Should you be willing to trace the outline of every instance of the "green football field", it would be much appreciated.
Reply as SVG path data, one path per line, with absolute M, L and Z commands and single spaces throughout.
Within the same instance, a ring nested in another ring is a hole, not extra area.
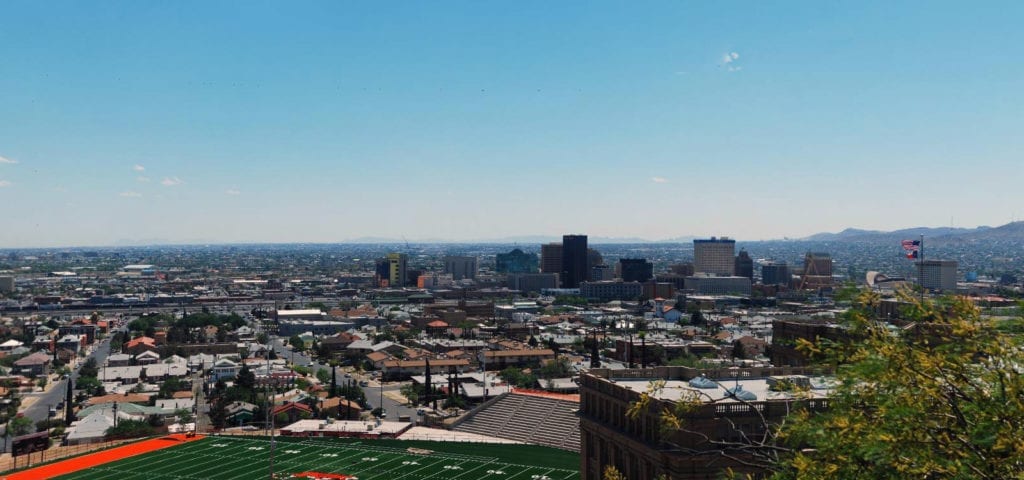
M 391 480 L 478 479 L 501 480 L 578 480 L 578 454 L 533 446 L 464 444 L 440 442 L 362 441 L 342 441 L 331 439 L 293 439 L 277 438 L 274 450 L 274 472 L 288 474 L 309 471 L 353 475 L 362 480 L 384 479 Z M 268 478 L 269 469 L 270 443 L 268 439 L 222 436 L 208 438 L 121 460 L 60 477 L 60 479 L 119 480 L 176 479 L 241 480 Z M 435 452 L 427 455 L 409 453 L 407 447 L 425 448 Z

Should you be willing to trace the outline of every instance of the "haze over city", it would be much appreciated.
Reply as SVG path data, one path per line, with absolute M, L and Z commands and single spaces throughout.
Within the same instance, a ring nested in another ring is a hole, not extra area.
M 1024 2 L 753 1 L 381 2 L 7 0 L 0 7 L 0 480 L 240 480 L 426 480 L 987 479 L 1024 478 L 1024 116 Z
M 660 239 L 726 234 L 747 240 L 793 238 L 850 227 L 889 230 L 907 227 L 1001 225 L 1020 217 L 1022 81 L 1020 3 L 928 3 L 854 2 L 840 5 L 652 2 L 642 4 L 522 2 L 501 6 L 464 2 L 376 5 L 336 2 L 247 5 L 205 2 L 151 3 L 18 2 L 0 6 L 0 214 L 5 220 L 0 247 L 17 247 L 199 242 L 338 242 L 365 238 L 478 240 L 579 231 L 595 236 Z

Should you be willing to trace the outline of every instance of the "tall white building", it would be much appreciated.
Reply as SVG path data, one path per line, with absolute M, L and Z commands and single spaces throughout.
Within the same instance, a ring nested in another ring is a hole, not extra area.
M 694 239 L 694 269 L 696 273 L 701 273 L 722 276 L 734 276 L 735 258 L 735 240 L 724 237 L 719 238 L 713 237 L 709 239 Z
M 951 260 L 926 260 L 918 263 L 918 272 L 919 284 L 923 287 L 930 290 L 945 291 L 950 292 L 955 291 L 956 287 L 958 262 Z
M 475 279 L 477 272 L 477 258 L 468 256 L 444 256 L 445 274 L 451 274 L 455 281 L 466 279 Z

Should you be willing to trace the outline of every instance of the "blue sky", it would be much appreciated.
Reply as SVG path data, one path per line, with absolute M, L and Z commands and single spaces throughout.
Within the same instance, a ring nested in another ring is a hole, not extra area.
M 747 240 L 793 237 L 848 227 L 891 229 L 920 225 L 999 225 L 1024 216 L 1024 61 L 1023 4 L 1019 2 L 643 2 L 58 2 L 10 1 L 0 4 L 0 213 L 0 247 L 106 245 L 124 241 L 331 242 L 366 236 L 467 239 L 573 232 L 658 239 L 689 235 L 726 235 Z

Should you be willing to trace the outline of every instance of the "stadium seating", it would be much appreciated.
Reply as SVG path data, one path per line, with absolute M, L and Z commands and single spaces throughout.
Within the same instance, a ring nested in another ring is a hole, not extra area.
M 523 394 L 510 393 L 487 403 L 468 413 L 465 419 L 452 428 L 453 430 L 519 441 L 526 443 L 548 446 L 578 452 L 580 447 L 579 423 L 576 413 L 580 404 L 574 401 Z

